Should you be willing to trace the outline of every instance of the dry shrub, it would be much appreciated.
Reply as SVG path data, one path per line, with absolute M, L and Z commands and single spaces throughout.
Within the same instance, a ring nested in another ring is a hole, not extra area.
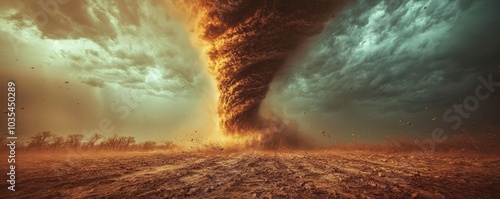
M 86 139 L 84 135 L 80 134 L 72 134 L 65 137 L 67 138 L 53 134 L 49 131 L 44 131 L 32 136 L 27 145 L 20 143 L 15 147 L 20 151 L 39 152 L 51 151 L 56 152 L 76 152 L 103 151 L 140 151 L 163 150 L 169 150 L 179 147 L 170 141 L 166 141 L 160 144 L 154 141 L 147 141 L 140 143 L 136 143 L 135 137 L 129 136 L 122 136 L 114 135 L 108 138 L 104 138 L 103 134 L 95 134 Z M 0 143 L 5 142 L 5 135 L 0 138 Z

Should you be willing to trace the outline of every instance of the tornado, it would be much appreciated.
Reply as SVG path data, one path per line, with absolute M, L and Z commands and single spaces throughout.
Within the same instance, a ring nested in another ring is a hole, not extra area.
M 261 104 L 269 90 L 271 83 L 279 71 L 286 67 L 285 63 L 292 56 L 296 55 L 298 49 L 312 37 L 322 32 L 325 22 L 331 19 L 336 11 L 344 5 L 344 1 L 326 0 L 217 0 L 215 1 L 192 1 L 196 6 L 196 11 L 199 16 L 196 25 L 196 32 L 200 38 L 208 44 L 206 52 L 209 70 L 216 80 L 219 93 L 218 110 L 220 126 L 224 134 L 239 137 L 258 135 L 260 141 L 268 143 L 296 144 L 299 138 L 292 138 L 284 133 L 284 127 L 280 119 L 271 120 L 260 115 Z

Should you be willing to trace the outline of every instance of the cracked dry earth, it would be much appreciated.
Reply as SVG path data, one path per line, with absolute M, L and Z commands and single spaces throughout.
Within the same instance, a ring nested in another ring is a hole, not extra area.
M 6 183 L 0 196 L 19 198 L 497 198 L 500 194 L 500 158 L 496 156 L 474 156 L 371 153 L 367 152 L 321 151 L 269 152 L 249 151 L 245 152 L 219 152 L 133 153 L 77 156 L 63 155 L 26 155 L 19 157 L 16 192 L 8 192 Z

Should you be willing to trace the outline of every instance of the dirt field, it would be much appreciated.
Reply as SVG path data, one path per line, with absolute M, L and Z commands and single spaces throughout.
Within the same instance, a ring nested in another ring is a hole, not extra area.
M 15 193 L 7 190 L 7 186 L 3 180 L 0 198 L 177 198 L 496 198 L 500 193 L 500 158 L 489 156 L 467 156 L 403 154 L 382 154 L 363 152 L 324 151 L 266 152 L 213 152 L 139 153 L 113 154 L 87 156 L 71 155 L 20 155 L 17 173 L 17 184 Z M 2 163 L 2 168 L 7 168 L 6 164 Z

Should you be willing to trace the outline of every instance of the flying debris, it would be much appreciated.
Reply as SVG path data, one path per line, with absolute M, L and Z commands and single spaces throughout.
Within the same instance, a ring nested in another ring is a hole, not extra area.
M 410 126 L 412 126 L 412 123 L 410 122 L 405 123 Z
M 434 121 L 438 119 L 435 117 L 431 119 Z

